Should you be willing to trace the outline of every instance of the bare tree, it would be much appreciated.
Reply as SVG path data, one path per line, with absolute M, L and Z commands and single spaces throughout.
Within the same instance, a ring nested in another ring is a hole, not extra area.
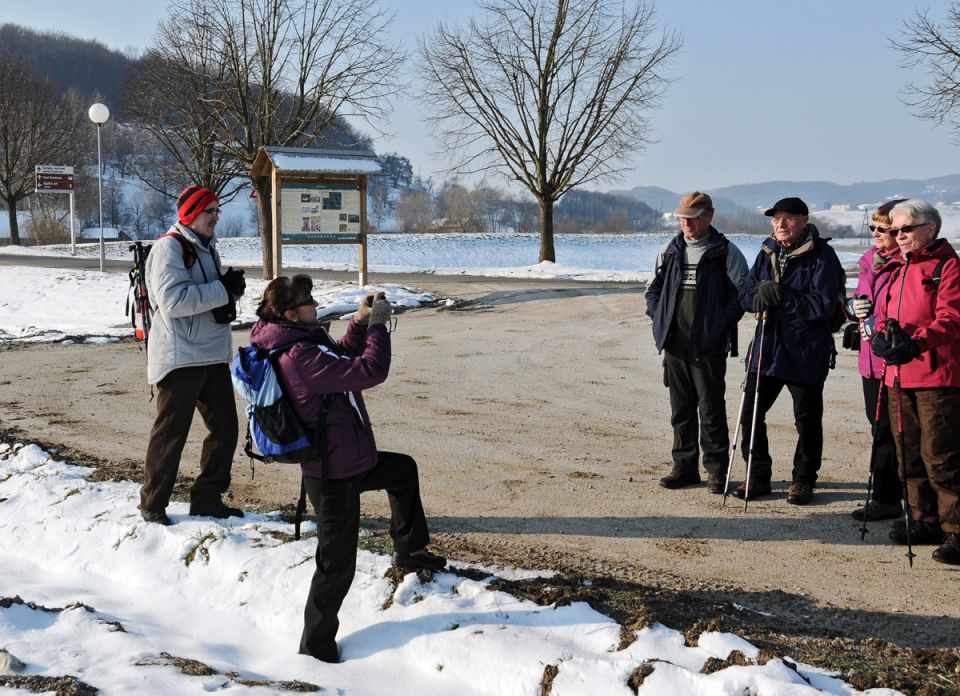
M 464 30 L 442 24 L 418 43 L 430 117 L 444 154 L 455 162 L 454 168 L 462 174 L 494 170 L 526 187 L 537 200 L 540 211 L 540 260 L 555 261 L 553 234 L 553 205 L 566 191 L 588 182 L 616 177 L 623 172 L 622 160 L 648 142 L 647 110 L 656 105 L 668 82 L 663 70 L 682 42 L 676 34 L 655 35 L 654 8 L 645 2 L 598 0 L 491 0 L 481 3 L 482 19 L 471 19 Z
M 949 125 L 955 132 L 955 141 L 960 142 L 960 3 L 954 2 L 950 7 L 946 20 L 941 24 L 932 19 L 927 11 L 918 9 L 914 17 L 904 22 L 905 39 L 890 42 L 903 55 L 905 67 L 923 66 L 929 75 L 929 82 L 922 84 L 911 81 L 906 87 L 905 102 L 916 110 L 916 116 Z
M 79 165 L 83 140 L 79 126 L 85 114 L 76 96 L 71 94 L 63 95 L 56 92 L 49 82 L 38 77 L 22 60 L 10 53 L 2 53 L 0 57 L 0 197 L 8 209 L 11 244 L 20 244 L 20 237 L 16 211 L 18 203 L 35 191 L 35 166 L 47 164 Z
M 357 116 L 375 124 L 386 118 L 389 98 L 400 87 L 395 78 L 405 57 L 399 47 L 386 39 L 392 17 L 379 11 L 376 0 L 172 0 L 169 20 L 162 25 L 157 50 L 185 27 L 197 28 L 198 36 L 189 43 L 211 58 L 199 72 L 214 88 L 200 90 L 198 99 L 217 122 L 216 151 L 225 153 L 243 172 L 248 172 L 261 146 L 299 146 L 326 145 L 339 136 L 348 146 L 355 143 L 342 117 Z M 251 179 L 256 195 L 260 235 L 263 248 L 263 275 L 272 277 L 272 231 L 270 181 L 263 176 Z
M 133 64 L 126 77 L 123 113 L 150 135 L 146 148 L 155 151 L 159 147 L 167 154 L 167 158 L 145 157 L 132 159 L 131 168 L 146 185 L 172 199 L 186 183 L 194 183 L 211 188 L 224 200 L 228 200 L 247 184 L 243 164 L 221 144 L 230 133 L 224 130 L 226 104 L 222 95 L 228 78 L 227 57 L 222 46 L 212 39 L 217 18 L 217 4 L 194 0 L 184 0 L 174 4 L 168 17 L 159 23 L 157 44 Z
M 433 220 L 432 197 L 429 191 L 418 189 L 405 189 L 400 195 L 396 208 L 396 214 L 401 231 L 406 233 L 415 232 L 425 232 L 429 231 Z

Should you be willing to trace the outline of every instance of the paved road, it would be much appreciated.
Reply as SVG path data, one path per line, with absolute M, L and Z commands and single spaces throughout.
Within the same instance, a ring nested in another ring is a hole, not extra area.
M 420 272 L 410 273 L 369 273 L 369 282 L 422 286 L 426 285 L 437 286 L 495 282 L 499 285 L 514 285 L 527 288 L 554 288 L 567 289 L 587 286 L 593 288 L 606 288 L 641 287 L 641 282 L 587 281 L 545 278 L 497 278 L 463 274 L 449 275 Z M 0 266 L 8 265 L 89 270 L 99 270 L 99 258 L 83 256 L 15 255 L 0 254 Z M 356 281 L 358 273 L 354 271 L 338 271 L 290 266 L 284 269 L 286 274 L 305 273 L 318 280 L 348 282 Z M 105 271 L 127 274 L 133 260 L 114 260 L 106 259 Z M 244 269 L 249 276 L 256 277 L 260 272 L 260 264 L 249 265 L 233 264 Z

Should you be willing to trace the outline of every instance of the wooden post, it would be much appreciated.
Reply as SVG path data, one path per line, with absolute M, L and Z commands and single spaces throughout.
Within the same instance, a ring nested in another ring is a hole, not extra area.
M 282 262 L 281 251 L 282 247 L 281 238 L 281 227 L 280 194 L 281 190 L 280 183 L 280 178 L 275 166 L 271 173 L 272 232 L 273 258 L 273 274 L 272 278 L 276 278 L 282 275 Z
M 360 193 L 360 232 L 359 255 L 359 283 L 360 287 L 366 286 L 368 281 L 367 264 L 367 225 L 366 202 L 367 176 L 361 176 L 359 185 Z

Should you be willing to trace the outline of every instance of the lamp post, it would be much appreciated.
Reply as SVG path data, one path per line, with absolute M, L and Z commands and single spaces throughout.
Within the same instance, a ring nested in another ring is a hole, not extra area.
M 102 178 L 101 147 L 100 128 L 109 118 L 109 110 L 103 103 L 95 103 L 88 109 L 88 115 L 91 121 L 97 125 L 98 174 L 99 219 L 100 224 L 99 247 L 99 268 L 102 273 L 105 269 L 105 258 L 103 224 Z

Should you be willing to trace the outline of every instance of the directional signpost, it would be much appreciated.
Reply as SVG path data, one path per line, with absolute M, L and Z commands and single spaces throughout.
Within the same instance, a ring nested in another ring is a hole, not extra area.
M 69 194 L 70 219 L 71 254 L 76 255 L 76 245 L 74 219 L 74 170 L 72 166 L 49 165 L 36 165 L 35 170 L 36 180 L 35 193 L 65 193 Z

